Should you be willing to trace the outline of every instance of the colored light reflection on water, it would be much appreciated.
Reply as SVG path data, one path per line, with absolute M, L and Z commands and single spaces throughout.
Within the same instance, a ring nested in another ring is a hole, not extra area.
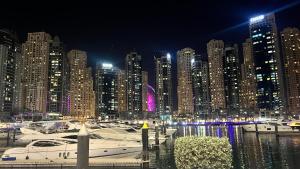
M 152 166 L 163 169 L 168 168 L 176 169 L 174 158 L 174 142 L 176 137 L 189 136 L 195 135 L 196 136 L 204 136 L 227 137 L 232 147 L 233 169 L 259 169 L 270 168 L 278 169 L 285 168 L 294 169 L 299 168 L 300 164 L 300 142 L 300 136 L 292 137 L 276 137 L 276 135 L 270 134 L 259 134 L 258 136 L 254 133 L 243 133 L 241 127 L 229 125 L 225 126 L 213 126 L 207 125 L 205 126 L 179 126 L 177 134 L 173 139 L 167 141 L 167 144 L 161 146 L 159 153 L 158 152 L 159 156 L 155 156 L 155 154 L 150 154 L 150 159 L 156 159 L 154 164 Z

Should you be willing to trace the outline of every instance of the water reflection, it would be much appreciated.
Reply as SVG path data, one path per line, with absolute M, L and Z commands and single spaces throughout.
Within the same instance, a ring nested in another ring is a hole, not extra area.
M 225 137 L 229 138 L 230 144 L 232 145 L 233 163 L 234 169 L 279 169 L 284 168 L 289 169 L 300 168 L 300 136 L 290 137 L 277 137 L 273 134 L 261 134 L 257 135 L 254 133 L 243 133 L 241 127 L 235 126 L 185 126 L 178 128 L 178 132 L 176 137 L 187 136 L 206 136 Z M 157 168 L 175 168 L 175 164 L 173 154 L 173 149 L 174 139 L 169 139 L 166 145 L 162 145 L 159 152 L 153 152 L 150 156 L 151 159 L 155 159 L 155 164 L 152 164 Z

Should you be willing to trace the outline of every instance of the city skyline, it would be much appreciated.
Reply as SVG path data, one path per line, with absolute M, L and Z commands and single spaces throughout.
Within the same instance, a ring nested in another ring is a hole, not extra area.
M 300 146 L 300 0 L 232 0 L 228 1 L 212 0 L 207 1 L 195 0 L 154 0 L 64 1 L 60 0 L 42 1 L 1 1 L 0 23 L 0 168 L 75 168 L 79 169 L 96 168 L 136 168 L 145 169 L 164 168 L 185 169 L 194 168 L 203 169 L 232 168 L 236 169 L 269 168 L 300 168 Z
M 29 1 L 17 3 L 13 8 L 5 8 L 0 11 L 1 17 L 0 28 L 6 28 L 16 30 L 20 41 L 25 41 L 27 32 L 37 32 L 44 31 L 54 35 L 58 35 L 65 44 L 67 50 L 76 49 L 87 51 L 89 56 L 88 60 L 88 64 L 94 68 L 99 60 L 107 61 L 111 62 L 118 67 L 124 69 L 123 57 L 134 48 L 144 57 L 143 65 L 148 72 L 154 67 L 154 63 L 147 65 L 152 59 L 156 52 L 167 51 L 174 57 L 177 51 L 188 46 L 194 49 L 200 54 L 206 54 L 206 43 L 213 38 L 235 43 L 242 43 L 248 36 L 248 27 L 247 23 L 250 17 L 270 12 L 275 12 L 279 31 L 288 26 L 300 26 L 298 13 L 299 7 L 299 1 L 292 0 L 286 1 L 281 1 L 283 0 L 270 3 L 270 1 L 247 1 L 242 4 L 238 1 L 218 2 L 206 2 L 190 1 L 180 2 L 167 1 L 148 4 L 147 2 L 120 2 L 116 3 L 112 2 L 99 5 L 92 3 L 59 3 L 59 5 L 44 6 L 40 8 L 38 3 L 34 3 Z M 149 83 L 153 86 L 155 82 L 155 76 L 150 74 L 149 77 Z M 221 9 L 226 12 L 221 15 L 218 11 Z M 4 3 L 8 6 L 11 5 L 8 1 Z M 172 59 L 172 62 L 176 63 L 176 59 Z M 186 21 L 190 24 L 181 24 Z M 32 20 L 26 23 L 26 19 Z M 136 9 L 138 14 L 134 14 Z M 207 17 L 208 12 L 211 17 Z
M 229 38 L 211 38 L 207 42 L 207 52 L 203 52 L 202 47 L 193 48 L 193 38 L 190 44 L 178 49 L 176 55 L 173 51 L 177 48 L 166 49 L 152 50 L 153 55 L 149 61 L 149 55 L 144 53 L 150 49 L 146 44 L 144 49 L 140 49 L 140 44 L 126 49 L 127 53 L 122 53 L 123 58 L 107 57 L 95 57 L 87 51 L 80 48 L 66 47 L 64 38 L 68 35 L 58 37 L 50 31 L 36 31 L 28 32 L 27 41 L 19 38 L 22 45 L 22 52 L 24 72 L 15 73 L 16 77 L 23 75 L 20 83 L 24 83 L 24 93 L 19 94 L 15 94 L 15 98 L 5 97 L 12 103 L 22 94 L 24 98 L 24 110 L 28 110 L 40 112 L 64 112 L 67 106 L 66 87 L 64 80 L 67 67 L 64 62 L 66 52 L 74 49 L 84 51 L 85 62 L 87 73 L 91 82 L 88 87 L 95 90 L 95 73 L 95 64 L 110 63 L 120 70 L 124 69 L 126 74 L 127 100 L 127 111 L 147 112 L 147 89 L 148 84 L 156 88 L 157 83 L 155 77 L 155 63 L 152 58 L 159 53 L 166 53 L 170 59 L 170 77 L 173 81 L 170 85 L 172 104 L 172 111 L 178 109 L 179 113 L 187 114 L 195 112 L 195 97 L 200 101 L 194 93 L 197 87 L 192 85 L 196 81 L 200 84 L 202 80 L 192 77 L 192 61 L 195 61 L 195 55 L 208 60 L 209 70 L 209 88 L 212 110 L 221 112 L 235 111 L 241 108 L 248 109 L 242 102 L 246 102 L 248 95 L 254 102 L 252 89 L 246 89 L 248 83 L 256 87 L 256 96 L 255 100 L 258 109 L 284 112 L 288 105 L 286 97 L 294 101 L 288 106 L 297 108 L 297 91 L 286 95 L 285 85 L 290 85 L 288 89 L 297 84 L 292 81 L 286 82 L 283 76 L 283 63 L 287 69 L 289 62 L 282 60 L 286 57 L 280 53 L 294 54 L 288 50 L 291 43 L 295 43 L 296 38 L 289 44 L 283 42 L 280 37 L 285 38 L 280 33 L 289 27 L 293 28 L 299 28 L 298 24 L 281 26 L 283 22 L 277 18 L 276 14 L 280 17 L 287 7 L 291 9 L 299 7 L 298 2 L 289 2 L 273 10 L 276 13 L 259 13 L 252 18 L 248 18 L 247 22 L 212 34 L 212 37 L 222 37 L 222 34 L 230 35 L 232 31 L 238 30 L 249 35 L 234 41 Z M 252 75 L 242 66 L 251 66 L 243 58 L 247 59 L 247 49 L 244 45 L 248 38 L 251 50 L 252 60 L 254 64 Z M 13 63 L 14 69 L 18 72 L 18 63 Z M 245 24 L 249 30 L 241 31 Z M 111 52 L 124 52 L 112 48 Z M 289 76 L 288 72 L 294 73 L 288 69 L 285 76 Z M 281 52 L 283 45 L 289 45 Z M 249 76 L 255 76 L 256 83 Z M 246 92 L 245 96 L 238 91 Z M 114 79 L 118 79 L 116 71 Z M 200 71 L 201 67 L 193 69 Z M 196 91 L 201 94 L 206 91 Z M 121 98 L 114 97 L 113 101 Z M 13 58 L 18 61 L 17 55 Z M 19 81 L 11 76 L 14 81 Z M 193 72 L 200 75 L 201 72 Z M 7 80 L 10 84 L 13 80 Z M 120 111 L 116 107 L 115 112 Z M 199 101 L 198 105 L 204 104 Z M 87 45 L 82 41 L 83 46 Z M 88 63 L 94 60 L 93 64 Z M 203 33 L 199 29 L 199 34 Z M 204 40 L 199 37 L 199 41 Z M 217 48 L 219 52 L 215 53 Z M 297 71 L 294 76 L 297 77 Z M 11 91 L 12 89 L 4 89 Z

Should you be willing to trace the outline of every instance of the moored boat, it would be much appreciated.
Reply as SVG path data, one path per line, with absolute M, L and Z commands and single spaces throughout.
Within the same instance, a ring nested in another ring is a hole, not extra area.
M 256 132 L 256 131 L 260 133 L 276 133 L 276 132 L 280 133 L 299 132 L 299 129 L 294 128 L 290 126 L 288 121 L 284 121 L 283 119 L 280 119 L 276 121 L 268 121 L 264 123 L 258 124 L 253 124 L 243 125 L 243 127 L 244 131 L 249 132 Z
M 288 125 L 293 128 L 298 128 L 299 130 L 300 126 L 300 120 L 294 120 L 290 122 L 289 123 Z
M 60 159 L 72 159 L 77 158 L 77 139 L 43 139 L 41 140 L 37 140 L 32 142 L 25 147 L 16 148 L 12 148 L 5 151 L 2 156 L 2 161 L 23 160 L 38 160 L 47 159 L 51 160 Z M 134 142 L 130 142 L 107 140 L 101 139 L 103 140 L 94 142 L 91 140 L 89 148 L 89 158 L 98 157 L 109 156 L 123 154 L 137 152 L 142 152 L 142 145 Z

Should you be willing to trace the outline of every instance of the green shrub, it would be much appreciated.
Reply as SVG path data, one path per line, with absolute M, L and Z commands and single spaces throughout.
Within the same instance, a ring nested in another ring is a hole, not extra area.
M 232 157 L 231 150 L 232 152 L 231 146 L 227 138 L 209 137 L 182 137 L 175 140 L 175 148 L 174 152 L 176 165 L 178 169 L 227 169 L 232 168 Z

